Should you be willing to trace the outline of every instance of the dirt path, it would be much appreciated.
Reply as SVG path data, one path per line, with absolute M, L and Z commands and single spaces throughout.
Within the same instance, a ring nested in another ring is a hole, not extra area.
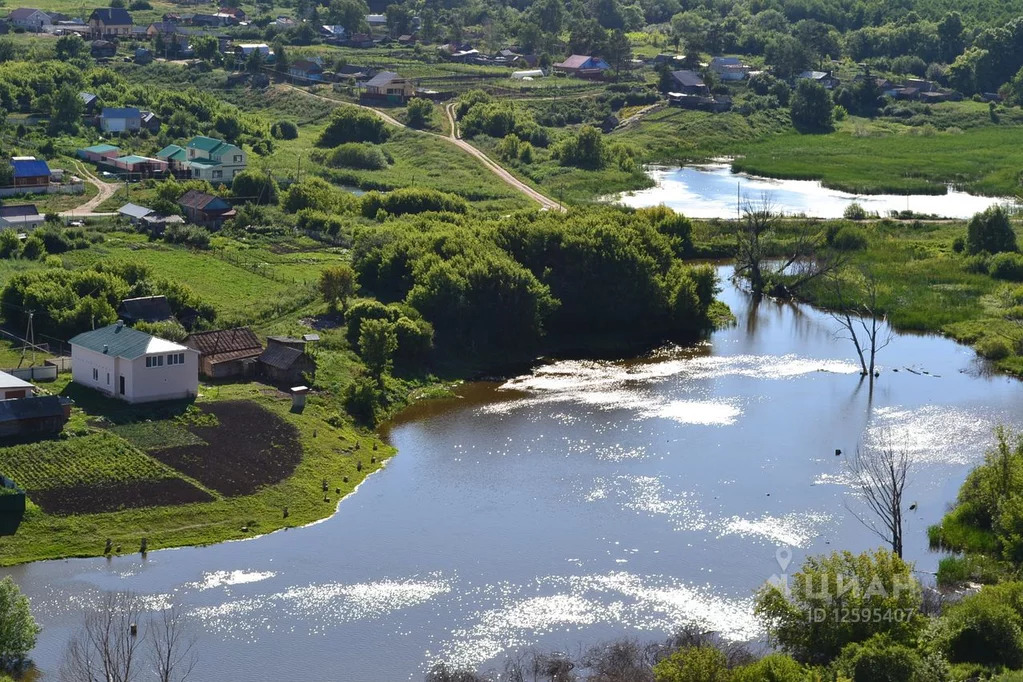
M 83 204 L 73 209 L 60 213 L 60 217 L 78 218 L 101 217 L 107 217 L 117 214 L 109 212 L 95 212 L 95 208 L 114 195 L 120 185 L 107 183 L 100 180 L 94 175 L 82 164 L 76 162 L 76 167 L 86 181 L 98 188 L 97 195 Z
M 450 133 L 446 135 L 424 131 L 416 131 L 424 134 L 440 138 L 448 141 L 479 160 L 484 166 L 511 187 L 539 204 L 545 210 L 564 211 L 562 205 L 553 200 L 521 181 L 481 151 L 459 137 L 457 133 L 457 125 L 454 119 L 453 104 L 444 107 L 450 128 Z M 387 114 L 377 109 L 363 105 L 346 102 L 310 92 L 292 85 L 285 85 L 287 87 L 314 97 L 337 104 L 347 104 L 368 110 L 376 115 L 389 124 L 401 128 L 407 128 L 404 124 Z

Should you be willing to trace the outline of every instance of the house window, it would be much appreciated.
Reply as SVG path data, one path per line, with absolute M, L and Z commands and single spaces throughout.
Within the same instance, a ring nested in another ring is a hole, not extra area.
M 162 367 L 164 363 L 163 362 L 163 356 L 158 356 L 155 358 L 156 364 L 156 366 L 158 366 Z
M 184 353 L 178 353 L 174 354 L 167 355 L 167 365 L 179 365 L 184 363 Z
M 242 155 L 234 155 L 234 162 L 237 163 L 241 163 L 242 161 Z
M 148 368 L 152 367 L 152 362 L 153 358 L 147 355 L 146 360 L 146 367 Z
M 98 381 L 98 376 L 99 376 L 97 368 L 93 368 L 93 379 L 94 381 Z
M 213 171 L 212 173 L 212 177 L 215 178 L 221 178 L 222 176 L 222 171 Z
M 110 375 L 108 372 L 106 375 L 106 382 L 108 386 L 110 383 Z

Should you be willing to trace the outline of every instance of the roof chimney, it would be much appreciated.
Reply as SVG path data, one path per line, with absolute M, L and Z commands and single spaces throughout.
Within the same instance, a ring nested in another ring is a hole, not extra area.
M 119 318 L 116 322 L 116 329 L 118 330 L 122 329 L 124 324 L 122 319 L 121 321 Z
M 103 349 L 103 353 L 106 354 L 107 354 L 109 349 L 107 344 L 104 344 Z

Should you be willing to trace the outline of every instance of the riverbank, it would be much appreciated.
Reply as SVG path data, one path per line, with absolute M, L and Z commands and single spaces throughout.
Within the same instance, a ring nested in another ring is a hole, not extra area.
M 99 401 L 76 407 L 72 424 L 75 435 L 52 442 L 51 452 L 59 447 L 74 447 L 76 440 L 103 437 L 107 461 L 92 467 L 87 462 L 63 473 L 62 488 L 91 487 L 96 491 L 116 482 L 124 508 L 87 513 L 90 496 L 82 496 L 77 514 L 65 495 L 48 494 L 53 477 L 45 472 L 23 484 L 29 489 L 29 506 L 16 533 L 0 541 L 0 565 L 5 566 L 46 559 L 103 556 L 108 538 L 114 554 L 137 554 L 145 537 L 148 550 L 207 544 L 248 538 L 321 520 L 333 514 L 339 501 L 355 490 L 358 484 L 396 452 L 372 433 L 360 431 L 344 422 L 326 399 L 313 395 L 302 412 L 291 411 L 291 397 L 259 384 L 227 384 L 203 387 L 194 409 L 187 412 L 173 406 L 162 418 L 119 425 L 104 421 L 105 413 Z M 217 430 L 230 426 L 222 416 L 216 425 L 208 418 L 184 416 L 198 412 L 206 414 L 241 408 L 266 411 L 272 417 L 241 426 L 261 434 L 267 423 L 285 424 L 259 452 L 242 446 L 237 433 L 224 433 L 233 443 L 219 448 L 214 440 Z M 191 489 L 183 495 L 206 498 L 199 502 L 145 506 L 147 499 L 134 499 L 132 491 L 164 498 L 172 491 L 180 498 L 185 484 Z M 0 466 L 10 475 L 18 447 L 0 448 Z M 288 452 L 282 447 L 293 435 L 301 452 Z M 41 492 L 42 506 L 33 500 L 33 486 Z M 168 433 L 175 433 L 172 447 L 168 447 Z M 100 426 L 85 428 L 86 421 Z

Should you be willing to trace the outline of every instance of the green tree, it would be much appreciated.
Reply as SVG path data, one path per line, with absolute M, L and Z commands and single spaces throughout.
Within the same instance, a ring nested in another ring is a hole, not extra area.
M 5 259 L 10 259 L 15 258 L 20 254 L 21 248 L 21 243 L 16 230 L 9 228 L 0 229 L 0 258 Z
M 356 274 L 351 265 L 345 263 L 328 267 L 321 271 L 319 279 L 319 289 L 330 310 L 336 310 L 339 304 L 342 311 L 346 310 L 349 299 L 355 294 L 357 287 Z
M 255 170 L 246 170 L 237 174 L 232 181 L 231 192 L 234 197 L 243 201 L 259 204 L 278 204 L 280 197 L 279 185 L 270 173 L 261 173 Z
M 77 131 L 83 108 L 83 103 L 74 87 L 70 85 L 64 85 L 55 95 L 52 101 L 48 130 L 51 134 L 66 133 L 73 133 Z
M 389 136 L 389 132 L 383 120 L 371 112 L 353 106 L 343 105 L 334 110 L 328 123 L 317 142 L 317 146 L 324 147 L 333 147 L 346 142 L 368 142 L 379 143 L 385 141 Z
M 86 54 L 86 48 L 84 40 L 77 34 L 74 33 L 58 37 L 55 48 L 55 54 L 58 59 L 65 61 L 81 57 Z
M 1012 228 L 1008 214 L 1002 206 L 993 206 L 973 216 L 967 226 L 966 249 L 969 254 L 974 254 L 985 252 L 992 254 L 1003 252 L 1014 252 L 1018 250 L 1015 234 Z
M 407 105 L 407 125 L 412 128 L 423 128 L 428 125 L 432 117 L 434 105 L 430 100 L 421 98 L 412 98 Z
M 191 45 L 196 56 L 205 61 L 213 61 L 219 54 L 219 45 L 217 39 L 211 35 L 202 35 L 194 37 L 191 41 Z
M 397 340 L 392 323 L 386 320 L 368 319 L 361 322 L 359 341 L 359 348 L 360 356 L 373 376 L 382 384 L 384 374 L 390 369 L 394 353 L 397 349 Z
M 708 26 L 709 22 L 701 15 L 691 10 L 676 14 L 671 19 L 671 34 L 674 44 L 683 44 L 685 54 L 692 58 L 698 58 L 700 51 L 704 49 Z
M 730 682 L 732 677 L 725 654 L 713 646 L 694 646 L 681 648 L 656 664 L 653 669 L 655 682 Z
M 632 51 L 630 42 L 622 29 L 615 29 L 609 33 L 606 49 L 606 52 L 611 65 L 615 71 L 615 78 L 618 79 L 622 68 L 632 57 Z
M 806 69 L 810 63 L 810 57 L 807 47 L 791 35 L 779 34 L 770 40 L 765 47 L 764 59 L 766 64 L 772 67 L 773 74 L 782 79 L 790 79 Z
M 31 615 L 29 602 L 9 575 L 0 582 L 0 666 L 13 666 L 21 664 L 29 652 L 34 648 L 37 636 L 41 629 Z
M 329 5 L 327 14 L 331 22 L 343 26 L 349 34 L 361 32 L 367 30 L 366 16 L 369 12 L 369 8 L 365 0 L 332 0 Z
M 979 593 L 971 595 L 952 605 L 927 633 L 930 642 L 953 663 L 972 663 L 987 666 L 1004 666 L 1015 670 L 1023 666 L 1023 582 L 1009 582 L 983 588 Z
M 803 666 L 787 655 L 777 653 L 768 655 L 756 662 L 735 668 L 730 682 L 810 682 L 811 679 Z
M 406 34 L 411 33 L 413 14 L 404 4 L 391 4 L 386 7 L 385 12 L 389 34 L 393 37 L 401 36 Z
M 929 678 L 921 674 L 923 665 L 920 655 L 910 646 L 893 642 L 885 635 L 876 635 L 866 642 L 850 644 L 843 649 L 834 667 L 850 679 L 856 681 L 901 682 L 919 682 Z
M 0 63 L 12 61 L 17 57 L 17 51 L 14 43 L 10 38 L 0 39 Z
M 822 84 L 809 79 L 800 79 L 790 99 L 790 115 L 793 125 L 802 132 L 818 132 L 830 130 L 833 120 L 833 104 L 829 94 Z
M 28 260 L 38 260 L 46 254 L 45 246 L 41 238 L 37 235 L 31 235 L 24 242 L 22 250 L 22 257 Z
M 924 619 L 919 612 L 922 600 L 922 592 L 909 564 L 888 551 L 878 550 L 857 555 L 847 552 L 807 558 L 800 571 L 790 577 L 787 584 L 768 584 L 758 594 L 755 612 L 764 624 L 771 641 L 799 661 L 816 664 L 829 663 L 849 644 L 865 641 L 877 634 L 886 634 L 896 643 L 910 643 L 917 635 Z M 843 613 L 871 613 L 871 618 L 842 618 Z M 875 611 L 882 616 L 874 619 Z
M 275 56 L 274 69 L 279 73 L 287 73 L 289 68 L 290 62 L 283 40 L 279 39 L 273 42 L 273 51 Z

